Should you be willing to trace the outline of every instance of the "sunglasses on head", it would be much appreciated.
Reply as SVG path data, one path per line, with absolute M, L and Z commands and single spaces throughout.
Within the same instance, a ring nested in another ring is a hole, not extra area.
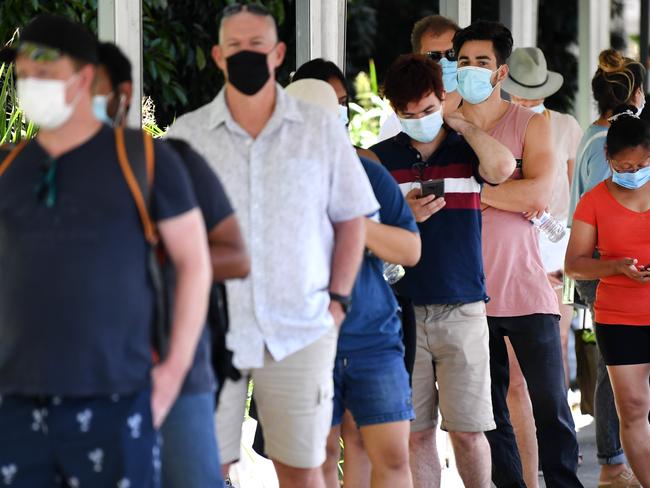
M 62 52 L 58 49 L 30 42 L 21 42 L 17 49 L 18 54 L 23 55 L 35 61 L 55 61 L 61 58 Z
M 445 51 L 429 51 L 425 54 L 431 59 L 436 62 L 440 62 L 443 57 L 450 61 L 457 61 L 456 54 L 453 48 Z
M 248 4 L 236 3 L 225 7 L 222 12 L 222 17 L 226 17 L 234 15 L 244 11 L 255 15 L 266 16 L 271 16 L 270 11 L 263 5 L 255 3 Z

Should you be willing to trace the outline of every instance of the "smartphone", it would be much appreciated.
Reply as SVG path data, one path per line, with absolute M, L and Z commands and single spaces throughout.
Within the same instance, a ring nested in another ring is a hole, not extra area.
M 421 182 L 421 196 L 423 197 L 434 194 L 436 198 L 443 197 L 445 193 L 444 179 L 438 179 L 434 180 L 430 180 Z

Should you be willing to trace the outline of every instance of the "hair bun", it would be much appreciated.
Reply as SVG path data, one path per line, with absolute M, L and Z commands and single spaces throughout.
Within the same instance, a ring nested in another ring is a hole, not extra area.
M 609 48 L 605 50 L 600 53 L 599 58 L 599 69 L 606 73 L 612 73 L 619 72 L 625 69 L 626 63 L 625 59 L 619 52 L 614 49 Z

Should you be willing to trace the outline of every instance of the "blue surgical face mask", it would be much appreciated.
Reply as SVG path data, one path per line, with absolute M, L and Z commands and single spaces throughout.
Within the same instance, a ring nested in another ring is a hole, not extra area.
M 348 106 L 338 105 L 338 112 L 339 118 L 343 125 L 347 126 L 349 122 L 348 111 Z
M 94 95 L 92 99 L 92 105 L 94 116 L 99 120 L 104 123 L 109 125 L 113 125 L 113 120 L 108 116 L 107 108 L 109 97 L 108 95 Z
M 529 107 L 529 109 L 536 113 L 542 113 L 545 111 L 545 107 L 543 103 L 540 104 L 532 107 Z
M 418 119 L 409 119 L 399 118 L 400 123 L 405 133 L 414 140 L 424 143 L 431 142 L 438 134 L 443 124 L 442 109 Z
M 442 79 L 444 88 L 446 92 L 451 92 L 456 90 L 458 85 L 457 76 L 457 61 L 450 61 L 444 57 L 440 59 L 440 65 L 442 69 Z
M 612 181 L 616 184 L 624 188 L 633 190 L 638 189 L 645 185 L 650 179 L 650 166 L 646 166 L 632 173 L 628 172 L 622 173 L 613 169 Z
M 470 104 L 479 104 L 487 100 L 494 90 L 494 86 L 490 83 L 493 71 L 485 68 L 469 66 L 458 68 L 458 90 L 462 98 Z

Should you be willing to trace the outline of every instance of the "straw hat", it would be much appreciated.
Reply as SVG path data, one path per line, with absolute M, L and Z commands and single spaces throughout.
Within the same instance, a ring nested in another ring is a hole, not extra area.
M 502 89 L 509 94 L 522 98 L 530 100 L 543 99 L 549 97 L 560 89 L 563 83 L 563 77 L 561 74 L 554 72 L 548 70 L 546 60 L 542 51 L 538 48 L 530 47 L 515 49 L 508 60 L 509 72 L 508 77 L 502 82 Z

